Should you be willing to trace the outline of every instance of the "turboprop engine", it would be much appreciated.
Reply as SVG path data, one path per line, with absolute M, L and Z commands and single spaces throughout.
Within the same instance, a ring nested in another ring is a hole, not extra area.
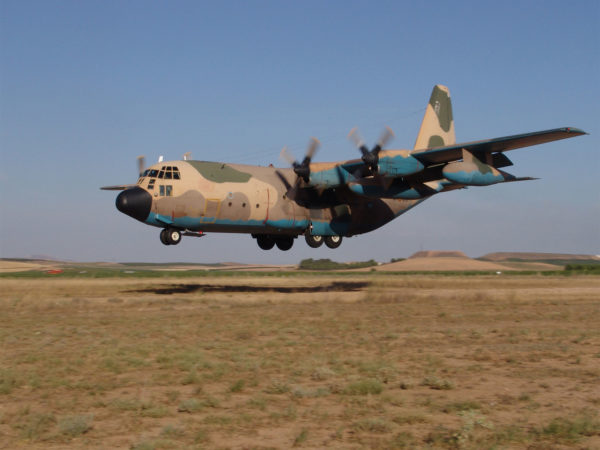
M 507 181 L 514 177 L 482 161 L 475 155 L 463 148 L 463 160 L 449 163 L 444 167 L 442 172 L 445 178 L 450 181 L 457 184 L 476 186 L 486 186 L 501 182 Z

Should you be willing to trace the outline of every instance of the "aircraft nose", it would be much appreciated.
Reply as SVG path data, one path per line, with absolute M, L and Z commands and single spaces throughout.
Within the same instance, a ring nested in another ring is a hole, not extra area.
M 117 196 L 116 201 L 116 206 L 119 211 L 142 222 L 146 220 L 151 210 L 152 198 L 148 192 L 139 187 L 133 187 L 135 188 L 126 189 Z

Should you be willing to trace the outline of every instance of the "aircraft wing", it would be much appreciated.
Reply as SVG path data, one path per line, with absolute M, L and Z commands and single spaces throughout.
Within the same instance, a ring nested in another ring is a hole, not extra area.
M 136 186 L 136 184 L 127 184 L 123 185 L 118 185 L 110 186 L 106 186 L 99 188 L 102 190 L 124 190 L 132 188 Z
M 509 136 L 486 140 L 463 143 L 437 148 L 413 151 L 411 155 L 427 166 L 461 159 L 463 149 L 475 154 L 496 153 L 540 144 L 563 139 L 579 136 L 587 133 L 580 129 L 571 127 L 565 127 L 553 129 Z

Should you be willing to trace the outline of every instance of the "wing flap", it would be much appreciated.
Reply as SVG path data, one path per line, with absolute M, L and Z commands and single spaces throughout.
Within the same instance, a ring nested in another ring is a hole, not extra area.
M 465 149 L 472 153 L 491 153 L 502 152 L 519 148 L 531 146 L 568 138 L 579 136 L 587 133 L 577 128 L 569 127 L 560 128 L 509 136 L 487 140 L 477 141 L 430 149 L 412 153 L 410 154 L 423 163 L 428 165 L 458 160 L 462 158 L 462 149 Z

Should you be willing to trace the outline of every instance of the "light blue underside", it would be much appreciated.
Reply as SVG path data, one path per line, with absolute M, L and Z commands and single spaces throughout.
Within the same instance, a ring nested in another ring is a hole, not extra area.
M 222 219 L 211 217 L 201 217 L 203 218 L 185 216 L 173 218 L 151 212 L 145 222 L 150 225 L 161 227 L 168 225 L 178 228 L 196 231 L 219 226 L 229 228 L 233 231 L 237 228 L 256 228 L 257 232 L 262 230 L 267 231 L 275 229 L 277 230 L 304 231 L 309 225 L 309 220 L 303 219 L 293 221 L 288 219 L 278 220 L 238 220 Z
M 209 228 L 220 227 L 227 228 L 227 231 L 234 232 L 236 228 L 240 228 L 240 232 L 245 231 L 249 228 L 254 228 L 255 232 L 292 231 L 301 234 L 309 227 L 310 223 L 307 219 L 303 219 L 292 221 L 288 219 L 263 221 L 259 220 L 241 220 L 237 221 L 226 219 L 221 219 L 206 217 L 200 218 L 185 217 L 171 218 L 151 212 L 145 223 L 159 227 L 171 226 L 176 228 L 185 229 L 193 231 L 200 231 Z M 348 232 L 350 223 L 337 221 L 327 222 L 312 221 L 312 227 L 311 234 L 327 236 L 330 235 L 344 235 Z
M 494 175 L 492 171 L 485 173 L 478 171 L 468 172 L 462 171 L 452 173 L 450 172 L 444 173 L 447 179 L 455 183 L 459 184 L 479 186 L 486 186 L 498 183 L 504 181 L 504 177 L 500 174 Z

